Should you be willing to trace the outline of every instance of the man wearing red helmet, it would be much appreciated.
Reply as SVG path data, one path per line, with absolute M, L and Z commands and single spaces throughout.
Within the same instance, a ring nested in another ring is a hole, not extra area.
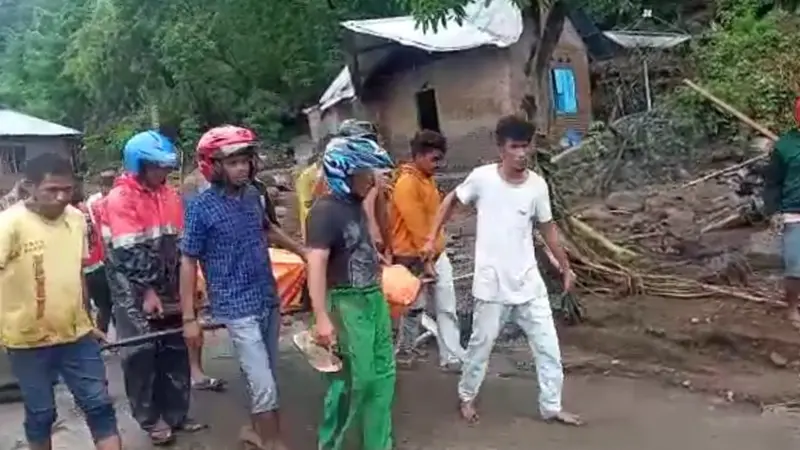
M 269 244 L 274 243 L 303 256 L 305 250 L 277 230 L 266 217 L 260 194 L 251 182 L 255 162 L 256 136 L 251 130 L 233 126 L 222 126 L 210 130 L 201 137 L 196 152 L 199 169 L 212 185 L 189 203 L 185 217 L 185 230 L 181 245 L 181 293 L 185 339 L 190 347 L 200 345 L 201 330 L 195 312 L 197 269 L 199 263 L 205 275 L 211 315 L 215 321 L 225 324 L 246 380 L 250 399 L 252 425 L 264 448 L 285 449 L 280 433 L 278 411 L 278 392 L 273 368 L 278 354 L 277 344 L 280 321 L 279 301 L 268 251 Z
M 796 97 L 794 105 L 794 116 L 797 126 L 784 134 L 777 141 L 771 154 L 771 161 L 765 176 L 764 203 L 765 214 L 772 216 L 774 225 L 782 227 L 782 246 L 784 277 L 785 300 L 788 306 L 788 320 L 800 331 L 800 252 L 800 128 L 800 97 Z

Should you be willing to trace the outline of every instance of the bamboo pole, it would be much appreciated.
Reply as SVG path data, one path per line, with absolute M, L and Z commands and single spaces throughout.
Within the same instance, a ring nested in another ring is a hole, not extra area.
M 717 97 L 698 85 L 685 78 L 682 82 L 725 111 L 731 114 L 760 133 L 774 141 L 778 140 L 778 136 L 770 130 Z
M 770 130 L 744 114 L 698 85 L 685 78 L 682 82 L 723 110 L 731 114 L 741 121 L 773 141 L 778 141 L 778 136 Z M 756 162 L 766 158 L 769 154 L 763 154 L 751 158 L 745 161 L 723 169 L 718 170 L 684 184 L 680 188 L 687 188 L 717 177 L 727 174 L 748 166 Z

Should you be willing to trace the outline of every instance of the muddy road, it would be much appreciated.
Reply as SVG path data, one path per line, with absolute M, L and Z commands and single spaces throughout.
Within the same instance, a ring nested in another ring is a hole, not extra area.
M 591 359 L 567 349 L 565 360 L 570 372 L 567 377 L 566 406 L 587 418 L 588 426 L 579 429 L 541 423 L 536 418 L 536 387 L 532 378 L 514 370 L 513 359 L 524 359 L 523 355 L 501 351 L 495 358 L 481 398 L 482 422 L 474 427 L 465 426 L 456 417 L 455 376 L 441 374 L 430 365 L 413 372 L 399 373 L 395 410 L 397 448 L 411 450 L 442 450 L 530 449 L 533 445 L 542 450 L 568 449 L 617 450 L 623 448 L 645 448 L 649 450 L 719 448 L 734 450 L 784 450 L 800 446 L 799 421 L 787 410 L 765 413 L 755 407 L 732 403 L 721 397 L 693 393 L 682 387 L 668 387 L 654 380 L 639 380 L 576 370 L 589 364 Z M 243 387 L 224 337 L 220 334 L 213 338 L 207 354 L 209 374 L 231 380 L 231 389 L 226 393 L 197 393 L 193 407 L 195 417 L 211 424 L 212 428 L 194 436 L 183 438 L 175 448 L 187 450 L 217 450 L 238 449 L 237 436 L 245 420 Z M 285 342 L 279 372 L 282 388 L 282 400 L 292 449 L 313 450 L 315 446 L 315 429 L 320 413 L 323 382 Z M 62 419 L 55 437 L 57 450 L 91 449 L 88 436 L 67 392 L 59 394 L 59 413 Z M 112 390 L 117 402 L 126 450 L 145 450 L 151 448 L 130 417 L 122 390 L 118 363 L 112 356 L 108 362 Z M 0 405 L 0 450 L 25 450 L 21 432 L 22 408 L 20 404 Z

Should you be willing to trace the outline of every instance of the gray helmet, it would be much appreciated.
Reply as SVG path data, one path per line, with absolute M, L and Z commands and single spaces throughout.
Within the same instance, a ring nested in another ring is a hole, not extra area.
M 353 137 L 370 139 L 377 142 L 377 130 L 374 124 L 368 121 L 353 119 L 345 119 L 340 125 L 336 133 L 336 137 Z

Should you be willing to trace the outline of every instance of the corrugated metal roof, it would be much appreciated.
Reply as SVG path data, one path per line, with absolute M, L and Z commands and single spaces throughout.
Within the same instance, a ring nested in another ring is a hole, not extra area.
M 82 134 L 80 131 L 40 119 L 15 111 L 8 109 L 0 109 L 0 136 L 79 136 Z
M 345 66 L 326 90 L 321 97 L 319 101 L 319 108 L 322 112 L 345 99 L 351 99 L 355 97 L 355 91 L 351 79 L 349 68 Z
M 412 16 L 407 16 L 343 22 L 342 26 L 356 33 L 370 36 L 431 52 L 448 52 L 461 51 L 491 45 L 502 48 L 510 46 L 518 41 L 523 31 L 522 15 L 518 7 L 508 0 L 494 0 L 487 5 L 486 0 L 478 0 L 465 7 L 465 17 L 460 26 L 455 20 L 448 21 L 445 26 L 438 27 L 436 31 L 423 31 Z M 355 92 L 349 70 L 346 66 L 328 87 L 318 103 L 319 110 L 323 111 L 343 100 L 355 98 Z
M 433 52 L 445 52 L 466 50 L 488 45 L 500 47 L 508 47 L 519 40 L 523 27 L 521 12 L 515 5 L 507 0 L 495 0 L 486 5 L 486 1 L 480 0 L 467 6 L 466 15 L 460 26 L 454 19 L 449 21 L 434 32 L 431 30 L 423 31 L 422 27 L 418 27 L 415 19 L 411 16 L 342 22 L 343 27 L 355 32 L 375 36 L 396 42 L 403 45 Z

